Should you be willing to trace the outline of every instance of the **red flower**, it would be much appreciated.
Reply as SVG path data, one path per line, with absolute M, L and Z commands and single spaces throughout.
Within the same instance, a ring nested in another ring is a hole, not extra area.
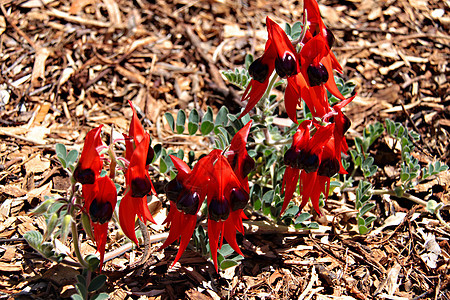
M 116 188 L 112 180 L 108 177 L 100 177 L 92 184 L 85 184 L 82 188 L 83 196 L 85 200 L 84 207 L 88 212 L 90 217 L 90 221 L 93 228 L 94 236 L 97 247 L 97 250 L 100 254 L 100 270 L 102 267 L 104 257 L 108 226 L 108 222 L 112 217 L 117 201 L 117 193 Z
M 242 101 L 248 100 L 246 107 L 241 115 L 244 115 L 252 109 L 261 98 L 266 90 L 269 83 L 269 79 L 274 70 L 282 78 L 287 78 L 288 84 L 285 95 L 285 105 L 286 111 L 290 119 L 297 123 L 296 114 L 297 105 L 300 104 L 300 94 L 307 85 L 301 73 L 299 64 L 300 58 L 294 46 L 280 26 L 267 17 L 266 21 L 268 33 L 268 40 L 266 44 L 265 51 L 262 57 L 254 61 L 249 68 L 249 73 L 253 78 L 247 87 L 242 97 Z
M 152 192 L 156 194 L 154 188 L 150 179 L 146 163 L 150 137 L 148 135 L 144 135 L 142 140 L 134 150 L 131 156 L 130 163 L 125 174 L 127 189 L 125 195 L 121 201 L 119 209 L 119 218 L 120 224 L 125 235 L 137 244 L 138 242 L 135 233 L 135 219 L 137 215 L 143 222 L 149 221 L 155 223 L 147 205 L 147 195 Z
M 242 217 L 243 213 L 242 210 L 247 204 L 249 199 L 249 195 L 245 188 L 241 184 L 238 178 L 234 172 L 225 156 L 219 155 L 213 169 L 213 173 L 210 179 L 211 181 L 208 186 L 207 196 L 208 216 L 208 233 L 210 249 L 213 261 L 217 272 L 217 249 L 221 247 L 224 238 L 235 251 L 241 255 L 243 255 L 238 246 L 236 240 L 236 229 L 243 234 Z
M 100 174 L 102 167 L 102 162 L 99 153 L 100 148 L 104 145 L 101 139 L 101 131 L 102 125 L 98 126 L 100 127 L 95 128 L 88 132 L 86 136 L 83 149 L 78 163 L 74 171 L 73 176 L 76 181 L 82 184 L 93 184 Z
M 164 222 L 170 225 L 170 229 L 169 236 L 160 249 L 164 248 L 171 244 L 180 237 L 180 245 L 176 256 L 172 266 L 178 261 L 186 248 L 192 235 L 196 225 L 198 211 L 203 203 L 210 178 L 212 163 L 209 155 L 199 160 L 192 171 L 187 164 L 176 156 L 170 155 L 171 160 L 178 171 L 177 176 L 166 185 L 166 193 L 167 197 L 170 201 L 170 207 L 168 216 Z
M 148 151 L 146 161 L 146 165 L 148 165 L 152 162 L 154 154 L 154 149 L 150 146 L 151 140 L 150 135 L 144 130 L 142 125 L 139 120 L 135 109 L 131 101 L 128 101 L 132 109 L 133 113 L 132 119 L 130 124 L 128 136 L 125 133 L 126 153 L 125 157 L 128 161 L 130 160 L 135 148 L 143 141 L 145 136 L 149 136 L 148 143 Z
M 166 194 L 171 203 L 169 213 L 165 221 L 171 226 L 169 236 L 161 248 L 165 248 L 180 237 L 180 246 L 173 264 L 177 262 L 186 248 L 195 228 L 198 211 L 206 196 L 208 209 L 208 232 L 210 248 L 213 261 L 217 271 L 217 250 L 222 244 L 224 238 L 236 252 L 242 255 L 236 241 L 236 230 L 244 234 L 242 219 L 246 217 L 243 211 L 249 200 L 249 191 L 247 175 L 254 167 L 254 161 L 248 154 L 245 147 L 251 124 L 250 122 L 236 133 L 231 143 L 227 158 L 220 149 L 214 150 L 209 154 L 198 161 L 192 171 L 182 160 L 174 156 L 170 156 L 178 172 L 177 176 L 166 185 Z
M 248 193 L 249 190 L 248 180 L 247 175 L 254 169 L 255 165 L 254 161 L 248 154 L 246 147 L 248 135 L 251 127 L 252 121 L 249 121 L 245 126 L 236 133 L 231 142 L 227 157 L 228 161 L 232 168 L 235 174 L 244 187 L 245 187 Z
M 325 126 L 316 125 L 317 131 L 311 139 L 310 134 L 310 129 L 313 122 L 308 120 L 301 123 L 296 133 L 293 138 L 293 142 L 291 148 L 287 150 L 284 157 L 284 161 L 287 166 L 283 179 L 282 190 L 285 191 L 285 197 L 281 213 L 283 213 L 292 197 L 297 185 L 300 174 L 300 190 L 302 197 L 302 201 L 300 208 L 304 207 L 310 198 L 313 205 L 317 213 L 320 214 L 319 203 L 320 192 L 325 188 L 321 185 L 323 181 L 316 181 L 318 171 L 326 168 L 326 164 L 322 165 L 323 161 L 324 146 L 331 140 L 335 124 L 329 124 Z

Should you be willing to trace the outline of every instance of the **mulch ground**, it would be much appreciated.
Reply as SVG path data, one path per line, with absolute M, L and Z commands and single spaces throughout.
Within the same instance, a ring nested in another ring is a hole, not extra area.
M 301 20 L 301 1 L 228 1 L 72 0 L 3 0 L 0 7 L 0 299 L 49 299 L 69 297 L 74 291 L 73 285 L 78 269 L 53 263 L 40 257 L 21 237 L 26 231 L 43 229 L 44 221 L 28 214 L 48 194 L 65 194 L 69 185 L 69 178 L 57 161 L 54 150 L 56 142 L 80 149 L 87 131 L 103 123 L 106 132 L 111 132 L 111 127 L 126 133 L 131 114 L 127 101 L 131 100 L 139 109 L 145 127 L 153 137 L 153 143 L 161 143 L 166 147 L 204 152 L 211 146 L 207 141 L 172 135 L 162 117 L 165 112 L 196 108 L 205 111 L 208 105 L 216 111 L 225 104 L 232 113 L 241 108 L 240 91 L 222 79 L 219 71 L 242 66 L 246 53 L 261 55 L 266 40 L 265 17 L 269 16 L 280 24 Z M 421 206 L 392 196 L 383 197 L 375 196 L 377 220 L 373 232 L 363 236 L 356 234 L 354 204 L 347 193 L 339 197 L 334 195 L 326 205 L 327 218 L 319 219 L 321 230 L 299 233 L 282 226 L 275 227 L 271 220 L 251 212 L 247 234 L 237 239 L 246 257 L 240 265 L 217 273 L 209 260 L 191 249 L 187 250 L 175 268 L 169 269 L 177 249 L 174 245 L 161 252 L 156 251 L 162 242 L 152 243 L 154 251 L 146 267 L 127 272 L 119 271 L 142 254 L 141 250 L 130 251 L 107 262 L 104 269 L 108 279 L 105 289 L 112 299 L 215 299 L 226 298 L 251 299 L 450 299 L 450 232 Z M 388 118 L 401 122 L 421 135 L 414 154 L 424 164 L 437 159 L 449 164 L 449 64 L 450 18 L 448 2 L 435 0 L 357 0 L 341 1 L 319 1 L 324 20 L 337 38 L 335 52 L 344 69 L 343 79 L 356 82 L 358 96 L 346 111 L 352 122 L 349 138 L 360 136 L 366 124 Z M 398 152 L 390 150 L 386 139 L 380 138 L 374 146 L 375 162 L 380 168 L 372 183 L 378 188 L 387 188 L 398 179 Z M 434 199 L 449 205 L 449 172 L 417 186 L 413 194 L 425 200 Z M 163 178 L 154 178 L 163 205 L 155 205 L 158 224 L 162 223 L 168 204 L 163 195 Z M 123 236 L 114 228 L 106 251 L 113 251 L 124 243 Z M 95 252 L 91 241 L 83 243 L 84 251 Z M 154 234 L 166 232 L 164 226 L 152 226 Z M 449 208 L 442 210 L 443 220 L 450 222 Z

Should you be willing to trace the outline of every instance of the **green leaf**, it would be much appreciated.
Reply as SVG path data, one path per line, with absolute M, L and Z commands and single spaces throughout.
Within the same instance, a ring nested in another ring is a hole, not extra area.
M 65 145 L 60 143 L 57 143 L 55 146 L 55 151 L 58 157 L 63 159 L 65 160 L 67 155 L 67 151 Z
M 263 195 L 262 202 L 270 205 L 272 203 L 274 196 L 274 192 L 275 191 L 271 190 L 267 192 Z
M 365 226 L 369 227 L 377 218 L 374 216 L 370 216 L 366 218 L 365 221 Z
M 319 229 L 319 224 L 316 222 L 312 222 L 306 226 L 308 227 L 306 228 L 311 229 Z
M 188 132 L 190 135 L 194 135 L 197 131 L 199 126 L 198 127 L 199 119 L 199 115 L 197 110 L 195 109 L 194 109 L 190 112 L 189 117 L 188 128 Z
M 228 244 L 223 244 L 221 249 L 218 250 L 218 251 L 222 256 L 227 257 L 234 253 L 234 251 L 230 245 Z
M 175 121 L 173 115 L 167 112 L 164 115 L 173 133 L 174 131 L 175 133 Z
M 245 57 L 245 64 L 244 62 L 246 70 L 248 70 L 248 69 L 253 62 L 254 60 L 254 58 L 252 54 L 247 54 Z
M 285 23 L 285 33 L 289 36 L 291 36 L 292 30 L 291 25 L 289 23 Z
M 214 123 L 210 122 L 212 121 L 205 120 L 207 121 L 203 121 L 201 125 L 200 130 L 203 136 L 205 136 L 211 132 L 214 128 Z
M 90 270 L 92 271 L 96 270 L 99 266 L 100 261 L 97 256 L 93 255 L 94 254 L 89 254 L 84 258 L 87 263 L 88 263 L 89 267 Z
M 74 300 L 84 300 L 84 299 L 81 295 L 77 294 L 73 294 L 72 296 L 71 294 L 71 299 Z
M 86 279 L 85 277 L 81 275 L 77 275 L 76 277 L 78 282 L 79 283 L 83 285 L 84 286 L 86 286 Z
M 96 276 L 91 282 L 88 287 L 88 291 L 91 292 L 96 291 L 103 287 L 105 283 L 107 278 L 104 274 L 99 274 L 101 275 Z
M 109 295 L 106 293 L 101 293 L 99 294 L 92 297 L 91 296 L 91 300 L 104 300 L 109 299 Z
M 359 211 L 359 215 L 362 216 L 363 216 L 369 211 L 375 207 L 375 203 L 366 203 Z
M 162 153 L 162 146 L 161 144 L 157 144 L 153 147 L 154 153 L 154 157 L 153 161 L 155 161 L 159 158 Z
M 215 126 L 221 125 L 225 127 L 228 122 L 228 114 L 229 112 L 226 106 L 222 106 L 218 113 L 216 117 L 215 124 L 214 122 Z
M 210 106 L 207 107 L 207 111 L 204 115 L 202 119 L 202 123 L 206 121 L 214 122 L 213 121 L 213 112 Z
M 27 231 L 23 236 L 23 237 L 31 247 L 38 251 L 39 251 L 41 245 L 43 241 L 43 237 L 41 233 L 37 231 Z
M 69 165 L 74 164 L 78 157 L 78 153 L 79 154 L 77 150 L 74 149 L 70 151 L 67 156 L 66 159 L 67 164 Z
M 86 288 L 85 285 L 83 285 L 79 283 L 78 282 L 75 286 L 76 289 L 78 293 L 78 295 L 74 295 L 71 297 L 75 296 L 79 296 L 79 298 L 71 298 L 74 299 L 88 299 L 88 293 Z
M 162 157 L 161 156 L 160 163 L 160 172 L 162 173 L 166 173 L 167 169 L 168 171 L 167 164 L 165 162 L 164 158 Z
M 363 235 L 369 232 L 370 230 L 370 228 L 369 228 L 364 225 L 359 225 L 361 226 L 358 226 L 359 233 L 362 235 Z
M 261 202 L 259 199 L 256 199 L 253 205 L 253 208 L 256 210 L 260 210 L 261 208 L 262 203 Z
M 61 242 L 64 243 L 66 242 L 68 235 L 71 229 L 72 216 L 70 214 L 66 214 L 68 215 L 65 215 L 61 223 L 61 235 L 60 233 L 61 238 Z
M 427 211 L 433 214 L 437 213 L 436 212 L 437 207 L 438 209 L 438 203 L 434 200 L 429 200 L 427 203 L 426 207 Z
M 230 259 L 225 259 L 220 263 L 220 267 L 223 271 L 224 270 L 231 267 L 238 265 L 238 262 L 235 261 Z
M 306 212 L 303 212 L 305 213 L 301 213 L 296 219 L 295 222 L 296 224 L 305 222 L 305 221 L 309 220 L 312 216 L 312 215 Z
M 178 111 L 176 125 L 176 130 L 178 134 L 182 134 L 184 132 L 186 119 L 186 113 L 184 112 L 185 111 L 181 109 Z

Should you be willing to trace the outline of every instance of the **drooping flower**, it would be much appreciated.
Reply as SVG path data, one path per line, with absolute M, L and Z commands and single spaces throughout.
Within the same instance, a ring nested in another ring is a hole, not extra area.
M 129 163 L 125 173 L 127 189 L 119 207 L 119 219 L 121 227 L 125 235 L 137 244 L 138 242 L 135 232 L 135 222 L 137 217 L 143 222 L 149 221 L 155 223 L 147 205 L 147 195 L 151 193 L 156 194 L 156 192 L 151 181 L 148 170 L 148 166 L 153 159 L 154 151 L 150 145 L 151 141 L 150 135 L 144 130 L 138 118 L 135 110 L 130 100 L 129 101 L 133 114 L 129 130 L 128 136 L 125 135 L 126 152 L 125 156 Z
M 332 110 L 328 102 L 327 90 L 337 98 L 341 100 L 345 99 L 337 87 L 333 75 L 333 70 L 342 73 L 342 68 L 331 50 L 334 43 L 334 36 L 330 30 L 326 28 L 321 18 L 318 3 L 314 0 L 304 0 L 304 16 L 307 16 L 307 28 L 301 41 L 295 41 L 302 46 L 299 53 L 281 27 L 267 17 L 266 21 L 268 33 L 268 39 L 266 43 L 264 54 L 250 65 L 249 72 L 252 78 L 242 97 L 242 101 L 249 101 L 241 115 L 248 113 L 258 102 L 262 98 L 268 87 L 270 79 L 274 71 L 282 78 L 286 78 L 287 83 L 284 100 L 285 108 L 289 118 L 297 124 L 296 112 L 302 98 L 314 117 L 321 118 Z
M 108 227 L 108 223 L 111 219 L 117 202 L 117 190 L 112 180 L 108 177 L 98 177 L 93 184 L 86 184 L 82 186 L 82 191 L 85 202 L 84 203 L 84 207 L 88 213 L 92 227 L 97 248 L 97 250 L 100 254 L 100 263 L 99 268 L 101 269 L 103 264 Z
M 283 179 L 282 190 L 285 191 L 285 197 L 281 213 L 283 213 L 292 198 L 298 183 L 300 176 L 300 192 L 302 196 L 302 200 L 300 208 L 304 207 L 310 198 L 316 212 L 320 215 L 319 202 L 320 194 L 324 189 L 322 182 L 317 180 L 317 175 L 323 161 L 324 146 L 331 140 L 335 124 L 328 124 L 324 126 L 315 124 L 317 131 L 311 138 L 310 131 L 313 122 L 308 120 L 301 123 L 296 133 L 293 138 L 293 142 L 291 148 L 287 150 L 284 157 L 284 161 L 287 166 Z M 323 169 L 327 166 L 323 164 Z
M 128 168 L 125 174 L 127 189 L 119 207 L 119 219 L 121 227 L 125 235 L 137 244 L 138 244 L 135 232 L 135 224 L 136 216 L 143 222 L 149 221 L 155 223 L 147 205 L 147 195 L 152 192 L 156 194 L 149 175 L 146 163 L 149 146 L 149 136 L 145 134 L 141 142 L 133 151 Z
M 78 163 L 74 171 L 73 176 L 76 181 L 82 184 L 93 184 L 100 174 L 103 165 L 101 159 L 99 152 L 103 145 L 101 138 L 101 129 L 103 125 L 100 126 L 91 130 L 90 130 L 86 136 L 83 149 Z
M 217 263 L 217 249 L 221 248 L 224 237 L 229 244 L 238 254 L 243 255 L 238 246 L 236 240 L 236 229 L 243 233 L 242 219 L 241 214 L 249 199 L 249 195 L 245 188 L 244 188 L 228 162 L 227 158 L 222 155 L 218 155 L 208 187 L 207 195 L 208 217 L 208 232 L 209 242 L 212 258 L 217 271 L 218 268 Z
M 245 147 L 251 124 L 250 122 L 237 132 L 231 143 L 229 150 L 224 152 L 218 149 L 212 151 L 206 156 L 199 160 L 191 172 L 188 165 L 175 156 L 170 156 L 173 163 L 178 172 L 176 177 L 166 185 L 166 194 L 170 202 L 170 210 L 165 222 L 171 225 L 169 236 L 161 248 L 165 248 L 180 238 L 180 246 L 173 264 L 177 262 L 186 248 L 195 228 L 198 211 L 206 196 L 208 211 L 208 235 L 212 258 L 217 271 L 217 249 L 221 247 L 224 238 L 236 252 L 242 255 L 236 241 L 236 230 L 244 234 L 242 219 L 246 218 L 243 211 L 249 200 L 249 191 L 247 175 L 254 167 L 254 161 L 248 154 Z
M 249 156 L 246 148 L 247 140 L 251 127 L 252 121 L 249 121 L 245 126 L 238 131 L 232 139 L 228 153 L 227 158 L 231 166 L 239 180 L 248 191 L 248 180 L 247 176 L 255 167 L 255 163 L 253 159 Z
M 125 138 L 126 148 L 126 152 L 125 159 L 130 160 L 135 148 L 143 141 L 145 136 L 149 137 L 148 141 L 149 141 L 147 154 L 146 165 L 148 165 L 152 162 L 154 154 L 154 150 L 150 145 L 151 139 L 149 133 L 145 132 L 145 131 L 138 117 L 135 109 L 131 101 L 128 101 L 132 109 L 133 114 L 129 129 L 128 136 L 124 134 Z
M 178 171 L 177 176 L 166 185 L 166 193 L 167 197 L 170 201 L 170 207 L 168 216 L 164 222 L 170 225 L 170 231 L 168 237 L 160 249 L 163 249 L 175 241 L 180 238 L 180 245 L 176 256 L 172 266 L 178 261 L 186 248 L 193 233 L 196 225 L 198 211 L 205 198 L 207 188 L 209 183 L 212 166 L 211 156 L 204 157 L 197 162 L 192 171 L 187 164 L 176 156 L 170 155 L 171 160 Z
M 286 111 L 290 119 L 297 123 L 296 113 L 297 105 L 300 104 L 300 93 L 306 87 L 306 83 L 300 71 L 300 64 L 299 66 L 300 57 L 291 41 L 279 25 L 267 17 L 266 21 L 268 33 L 268 40 L 266 43 L 265 51 L 262 57 L 254 61 L 249 68 L 249 74 L 253 77 L 248 85 L 242 97 L 242 101 L 248 100 L 246 107 L 241 115 L 244 115 L 252 109 L 264 94 L 269 84 L 269 80 L 274 70 L 282 78 L 287 78 L 288 84 L 286 88 L 285 99 L 285 105 Z

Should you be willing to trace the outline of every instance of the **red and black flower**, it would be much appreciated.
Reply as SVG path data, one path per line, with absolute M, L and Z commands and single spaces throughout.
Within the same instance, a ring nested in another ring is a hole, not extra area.
M 99 153 L 103 145 L 101 138 L 101 129 L 103 125 L 98 126 L 100 127 L 95 128 L 88 132 L 86 136 L 83 149 L 78 163 L 74 171 L 73 176 L 76 181 L 82 184 L 93 184 L 100 174 L 103 164 Z
M 84 207 L 88 213 L 93 230 L 95 241 L 97 246 L 97 250 L 100 254 L 100 263 L 99 268 L 101 269 L 103 264 L 108 228 L 108 223 L 111 219 L 117 202 L 117 190 L 112 180 L 108 177 L 98 177 L 93 184 L 87 184 L 83 185 L 82 190 L 84 201 Z

